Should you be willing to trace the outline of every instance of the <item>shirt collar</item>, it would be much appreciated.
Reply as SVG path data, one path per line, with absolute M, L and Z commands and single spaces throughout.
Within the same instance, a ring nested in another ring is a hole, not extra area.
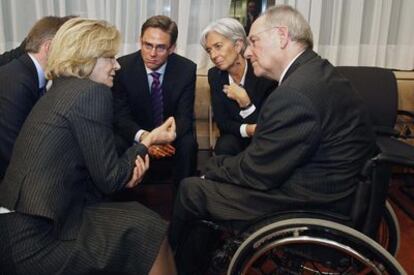
M 28 53 L 29 56 L 32 60 L 36 68 L 39 84 L 39 88 L 43 88 L 46 84 L 46 80 L 44 71 L 39 63 L 35 57 L 30 53 Z
M 166 61 L 162 66 L 155 71 L 152 70 L 145 66 L 145 67 L 147 74 L 148 75 L 152 73 L 153 72 L 158 72 L 162 77 L 164 74 L 166 69 L 167 63 Z
M 278 85 L 279 87 L 280 85 L 281 84 L 284 77 L 288 70 L 294 62 L 305 50 L 302 51 L 295 56 L 288 65 L 283 71 L 279 80 Z
M 241 86 L 244 86 L 245 82 L 245 80 L 248 68 L 248 65 L 246 60 L 244 60 L 245 62 L 245 66 L 243 75 L 241 80 L 240 83 Z M 234 82 L 234 81 L 232 77 L 231 78 L 230 74 L 228 74 L 229 80 L 229 84 L 235 83 Z

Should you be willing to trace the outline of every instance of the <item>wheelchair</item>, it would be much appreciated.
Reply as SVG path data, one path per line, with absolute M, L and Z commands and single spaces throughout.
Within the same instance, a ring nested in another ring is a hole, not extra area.
M 404 270 L 393 257 L 398 252 L 399 236 L 399 226 L 391 206 L 385 201 L 390 178 L 392 165 L 396 163 L 414 167 L 414 148 L 395 139 L 379 138 L 378 142 L 381 152 L 367 162 L 362 172 L 351 217 L 347 218 L 327 211 L 288 211 L 265 216 L 252 222 L 246 227 L 238 232 L 218 250 L 213 254 L 209 274 L 223 274 L 224 269 L 228 275 L 245 274 L 405 274 Z
M 248 275 L 271 274 L 407 274 L 394 258 L 399 248 L 399 225 L 392 207 L 386 200 L 392 172 L 392 166 L 396 165 L 414 168 L 414 151 L 413 147 L 398 140 L 394 130 L 398 103 L 396 81 L 392 72 L 386 69 L 370 67 L 338 67 L 338 71 L 350 80 L 355 89 L 360 92 L 362 99 L 367 103 L 376 132 L 379 152 L 368 161 L 361 170 L 353 207 L 350 217 L 344 217 L 328 211 L 318 211 L 306 210 L 275 213 L 259 218 L 237 232 L 226 233 L 230 238 L 224 240 L 222 245 L 212 255 L 207 274 L 225 274 L 229 275 L 244 274 Z M 221 230 L 220 226 L 208 221 L 200 222 L 217 231 Z

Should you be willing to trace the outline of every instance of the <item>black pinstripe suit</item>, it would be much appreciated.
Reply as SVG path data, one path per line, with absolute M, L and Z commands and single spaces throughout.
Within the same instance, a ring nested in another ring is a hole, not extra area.
M 286 209 L 318 208 L 348 214 L 352 201 L 358 174 L 363 164 L 372 155 L 374 148 L 374 138 L 366 110 L 362 105 L 362 101 L 346 80 L 336 73 L 333 66 L 327 61 L 322 59 L 310 49 L 299 56 L 289 69 L 282 83 L 268 98 L 262 107 L 257 124 L 256 132 L 249 146 L 237 156 L 218 156 L 211 158 L 206 166 L 205 179 L 195 178 L 185 179 L 181 184 L 175 204 L 171 229 L 171 240 L 174 247 L 186 221 L 202 218 L 218 221 L 229 220 L 246 221 L 268 213 Z
M 17 139 L 9 167 L 3 181 L 0 185 L 0 205 L 17 212 L 0 215 L 0 233 L 3 251 L 8 251 L 0 261 L 0 270 L 2 264 L 15 263 L 15 272 L 24 274 L 84 273 L 96 270 L 122 271 L 141 274 L 148 272 L 157 253 L 166 229 L 166 224 L 155 214 L 137 203 L 102 203 L 104 195 L 122 189 L 131 176 L 136 155 L 147 153 L 144 145 L 136 145 L 127 150 L 123 156 L 119 158 L 116 152 L 112 127 L 113 120 L 112 101 L 112 93 L 108 87 L 86 79 L 68 78 L 54 79 L 53 87 L 35 106 L 26 121 Z M 16 225 L 27 230 L 13 230 Z

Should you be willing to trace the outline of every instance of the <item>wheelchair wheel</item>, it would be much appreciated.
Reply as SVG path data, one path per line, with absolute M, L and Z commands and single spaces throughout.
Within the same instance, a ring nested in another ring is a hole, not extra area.
M 388 252 L 372 239 L 349 227 L 336 223 L 319 219 L 291 219 L 277 222 L 266 226 L 251 234 L 239 247 L 231 260 L 227 273 L 229 275 L 241 274 L 246 275 L 273 274 L 406 274 L 400 265 Z
M 383 247 L 391 254 L 395 257 L 399 250 L 400 238 L 400 232 L 399 223 L 396 215 L 391 205 L 387 200 L 383 218 L 382 218 L 376 239 L 379 244 Z

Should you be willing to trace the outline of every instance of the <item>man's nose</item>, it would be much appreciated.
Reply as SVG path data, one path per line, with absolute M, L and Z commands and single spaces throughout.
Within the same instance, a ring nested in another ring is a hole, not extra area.
M 249 46 L 247 46 L 246 50 L 245 48 L 244 56 L 247 60 L 248 59 L 250 58 L 252 53 L 251 52 L 251 47 Z

